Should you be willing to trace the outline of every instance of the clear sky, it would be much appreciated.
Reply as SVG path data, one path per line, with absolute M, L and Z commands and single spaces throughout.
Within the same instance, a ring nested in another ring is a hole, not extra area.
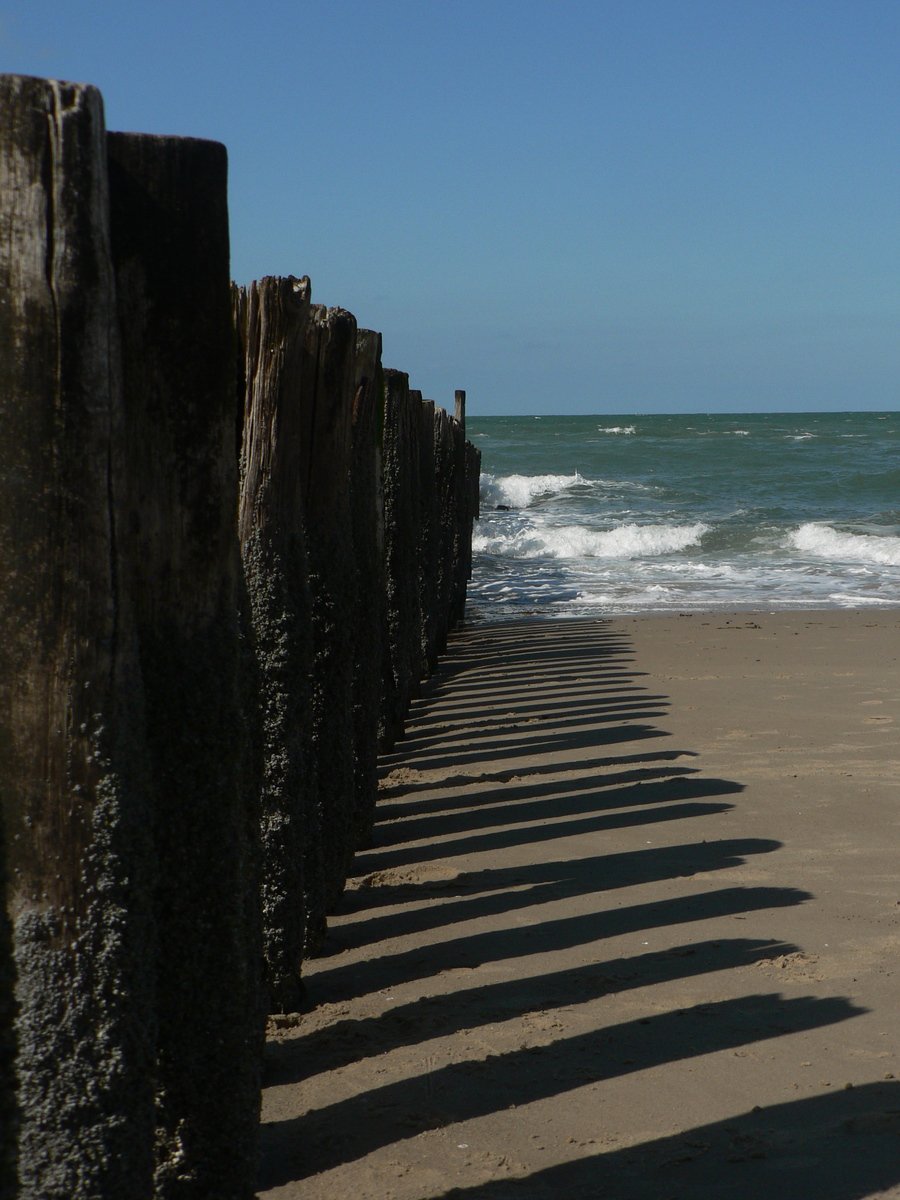
M 410 372 L 412 385 L 446 406 L 455 387 L 466 387 L 472 414 L 504 413 L 900 409 L 900 2 L 896 0 L 225 0 L 0 0 L 0 70 L 93 82 L 104 93 L 108 128 L 215 138 L 229 147 L 232 273 L 240 283 L 267 274 L 310 274 L 316 301 L 341 305 L 384 334 L 384 363 Z

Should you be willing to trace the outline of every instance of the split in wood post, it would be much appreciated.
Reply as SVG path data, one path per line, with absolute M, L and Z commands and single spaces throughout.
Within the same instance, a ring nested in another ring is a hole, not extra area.
M 307 552 L 305 543 L 300 456 L 303 412 L 299 393 L 306 328 L 310 318 L 309 279 L 268 277 L 234 293 L 236 325 L 243 368 L 241 466 L 241 488 L 238 524 L 251 619 L 251 635 L 261 682 L 263 762 L 260 809 L 262 852 L 262 911 L 268 1009 L 273 1012 L 298 1011 L 305 996 L 300 976 L 306 935 L 306 890 L 304 859 L 317 835 L 310 710 L 313 657 Z

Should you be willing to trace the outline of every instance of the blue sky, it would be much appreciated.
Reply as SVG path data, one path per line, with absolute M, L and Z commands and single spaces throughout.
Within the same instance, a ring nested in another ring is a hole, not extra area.
M 447 406 L 456 387 L 467 388 L 471 413 L 900 409 L 900 4 L 895 0 L 367 0 L 272 0 L 258 5 L 230 0 L 32 0 L 0 1 L 0 70 L 94 82 L 104 94 L 108 128 L 221 139 L 229 149 L 232 269 L 239 283 L 267 274 L 310 274 L 316 301 L 341 305 L 384 334 L 384 363 L 410 372 L 412 385 Z

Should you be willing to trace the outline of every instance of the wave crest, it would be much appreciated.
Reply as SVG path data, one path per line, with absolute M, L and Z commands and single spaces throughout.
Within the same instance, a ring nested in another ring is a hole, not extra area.
M 541 500 L 548 500 L 558 496 L 590 496 L 595 493 L 607 495 L 610 491 L 647 492 L 657 490 L 646 484 L 634 482 L 585 478 L 577 471 L 570 475 L 549 474 L 535 475 L 516 474 L 501 476 L 482 473 L 480 480 L 480 497 L 483 510 L 500 507 L 524 509 Z
M 505 476 L 498 476 L 482 473 L 480 483 L 481 502 L 484 507 L 495 507 L 502 505 L 514 508 L 526 508 L 536 500 L 559 494 L 579 485 L 589 485 L 589 481 L 585 480 L 577 471 L 571 475 L 546 474 L 533 476 L 517 474 Z
M 856 534 L 839 531 L 830 526 L 811 522 L 804 524 L 788 536 L 790 543 L 794 548 L 817 557 L 833 560 L 849 560 L 891 566 L 900 566 L 900 537 L 884 535 Z
M 639 525 L 628 523 L 603 532 L 580 526 L 531 526 L 511 532 L 477 532 L 473 539 L 473 550 L 478 553 L 509 558 L 536 558 L 543 557 L 559 559 L 602 558 L 641 558 L 675 553 L 697 544 L 710 527 L 702 523 L 680 526 L 658 525 Z

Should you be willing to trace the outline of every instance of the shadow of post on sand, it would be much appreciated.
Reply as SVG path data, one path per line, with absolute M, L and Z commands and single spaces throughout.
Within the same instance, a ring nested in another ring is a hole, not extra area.
M 628 641 L 602 621 L 520 622 L 459 635 L 414 708 L 405 738 L 383 763 L 384 791 L 373 847 L 362 854 L 322 959 L 312 965 L 307 987 L 314 1002 L 352 1004 L 371 994 L 422 982 L 420 991 L 382 1012 L 351 1014 L 268 1047 L 268 1083 L 283 1086 L 466 1030 L 502 1023 L 540 1009 L 560 1009 L 675 980 L 701 977 L 798 951 L 778 938 L 709 938 L 659 951 L 595 960 L 598 943 L 625 934 L 790 907 L 813 898 L 793 887 L 690 888 L 691 876 L 738 868 L 751 856 L 779 849 L 773 838 L 708 838 L 595 854 L 591 839 L 610 831 L 724 815 L 744 788 L 735 781 L 703 777 L 692 750 L 659 750 L 658 739 L 670 736 L 649 721 L 665 715 L 669 698 L 642 688 Z M 298 1181 L 431 1131 L 516 1106 L 526 1121 L 526 1105 L 627 1074 L 848 1020 L 863 1011 L 844 998 L 751 994 L 661 1012 L 537 1044 L 405 1075 L 263 1127 L 263 1189 Z M 870 1181 L 900 1177 L 883 1149 L 899 1130 L 897 1085 L 872 1085 L 846 1093 L 804 1099 L 602 1154 L 577 1146 L 577 1157 L 525 1175 L 445 1192 L 443 1200 L 531 1200 L 612 1195 L 621 1200 L 732 1196 L 754 1200 L 768 1189 L 793 1200 L 855 1200 Z M 456 971 L 509 961 L 581 948 L 586 956 L 578 967 L 533 970 L 476 986 L 429 987 Z M 611 891 L 684 878 L 686 894 L 614 906 L 605 898 Z M 554 843 L 577 837 L 588 853 L 553 856 Z M 858 1146 L 871 1158 L 837 1170 L 839 1157 Z M 534 920 L 510 924 L 505 918 L 526 910 Z M 457 933 L 457 926 L 480 920 L 488 926 Z M 559 914 L 563 901 L 578 902 L 574 912 Z M 800 1190 L 801 1178 L 816 1181 L 812 1190 Z

